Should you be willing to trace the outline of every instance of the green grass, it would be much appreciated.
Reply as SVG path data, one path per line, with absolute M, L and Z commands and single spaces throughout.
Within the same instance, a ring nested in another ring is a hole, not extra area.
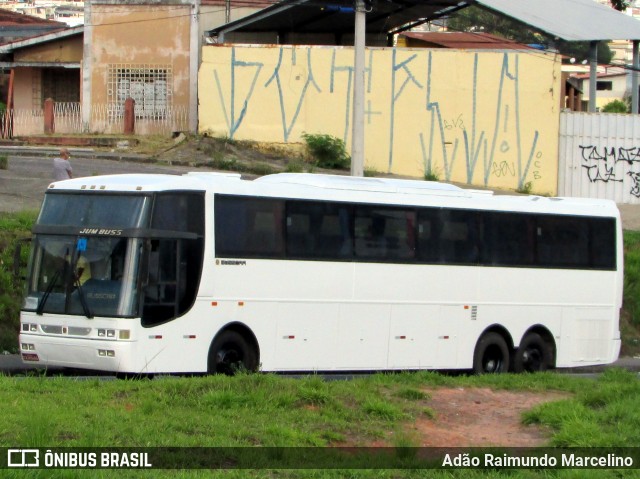
M 539 405 L 524 415 L 523 423 L 545 425 L 550 432 L 548 445 L 569 447 L 635 447 L 640 441 L 640 382 L 634 374 L 620 370 L 609 370 L 597 380 L 576 378 L 550 373 L 472 377 L 462 376 L 454 377 L 431 373 L 378 374 L 346 381 L 325 381 L 315 375 L 297 380 L 269 374 L 183 378 L 166 377 L 153 380 L 109 381 L 38 377 L 16 378 L 0 377 L 0 401 L 11 413 L 0 416 L 0 446 L 5 447 L 191 447 L 288 447 L 365 446 L 382 443 L 398 449 L 396 453 L 410 462 L 415 451 L 405 450 L 421 444 L 411 428 L 418 419 L 432 417 L 430 396 L 425 390 L 439 386 L 470 388 L 475 387 L 536 391 L 565 391 L 567 398 Z M 371 477 L 540 477 L 533 471 L 344 470 L 228 470 L 224 477 Z M 112 471 L 60 471 L 59 477 L 140 477 L 174 477 L 174 472 L 154 470 L 153 474 Z M 625 471 L 624 475 L 605 470 L 587 471 L 554 470 L 544 472 L 542 477 L 634 477 L 635 471 Z M 179 477 L 218 477 L 213 471 L 175 471 Z M 25 477 L 52 477 L 40 471 L 30 471 Z

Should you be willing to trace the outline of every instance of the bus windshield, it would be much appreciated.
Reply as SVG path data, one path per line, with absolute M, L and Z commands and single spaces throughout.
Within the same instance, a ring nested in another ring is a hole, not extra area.
M 33 310 L 40 314 L 45 313 L 83 315 L 90 318 L 94 316 L 132 316 L 137 313 L 138 295 L 136 289 L 141 241 L 135 238 L 93 237 L 62 235 L 35 235 L 28 281 L 28 288 L 25 301 L 25 310 Z
M 83 227 L 135 228 L 144 226 L 147 221 L 150 201 L 149 197 L 140 195 L 111 195 L 64 193 L 48 193 L 45 197 L 37 225 L 59 225 Z
M 151 201 L 148 195 L 53 192 L 46 194 L 34 232 L 33 243 L 24 308 L 41 314 L 45 313 L 83 315 L 90 318 L 94 316 L 132 316 L 136 314 L 138 293 L 135 288 L 139 268 L 142 240 L 128 237 L 122 232 L 147 226 Z

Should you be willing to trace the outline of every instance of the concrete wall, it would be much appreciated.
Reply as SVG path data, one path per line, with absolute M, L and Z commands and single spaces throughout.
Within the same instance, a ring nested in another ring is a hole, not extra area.
M 83 40 L 81 34 L 74 37 L 32 46 L 30 47 L 15 51 L 14 56 L 14 61 L 19 62 L 54 62 L 52 63 L 64 62 L 81 63 L 83 54 Z
M 26 109 L 24 110 L 38 109 L 42 107 L 39 104 L 33 105 L 33 97 L 34 81 L 40 82 L 40 77 L 39 73 L 40 69 L 30 68 L 15 68 L 14 79 L 14 93 L 13 97 L 14 103 L 14 109 L 19 110 Z
M 190 5 L 134 5 L 130 4 L 122 5 L 91 4 L 91 12 L 92 36 L 90 50 L 91 60 L 91 104 L 107 104 L 107 100 L 108 64 L 149 65 L 166 65 L 172 68 L 173 78 L 172 93 L 174 107 L 188 107 L 189 91 Z
M 365 101 L 365 169 L 423 178 L 425 171 L 435 172 L 440 180 L 500 188 L 521 188 L 530 183 L 534 192 L 555 194 L 557 187 L 557 164 L 560 84 L 560 63 L 556 57 L 542 53 L 373 48 L 366 52 Z M 232 138 L 285 143 L 300 142 L 302 132 L 332 134 L 350 143 L 351 132 L 353 77 L 353 49 L 344 47 L 240 46 L 204 46 L 199 79 L 199 131 Z

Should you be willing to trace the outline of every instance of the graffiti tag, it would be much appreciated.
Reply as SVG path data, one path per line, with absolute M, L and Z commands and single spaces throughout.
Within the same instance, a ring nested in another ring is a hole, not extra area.
M 629 176 L 631 180 L 630 194 L 640 198 L 640 147 L 612 147 L 588 145 L 586 146 L 581 145 L 577 148 L 581 149 L 582 167 L 586 170 L 588 178 L 591 183 L 601 182 L 608 183 L 612 182 L 621 183 L 624 181 L 624 176 Z

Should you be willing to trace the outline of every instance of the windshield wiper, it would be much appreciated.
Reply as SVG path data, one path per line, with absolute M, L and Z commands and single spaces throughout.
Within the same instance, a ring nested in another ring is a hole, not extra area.
M 56 271 L 53 277 L 51 282 L 45 291 L 45 292 L 39 302 L 36 311 L 37 316 L 43 314 L 44 307 L 57 281 L 61 271 Z
M 88 319 L 93 319 L 93 315 L 87 303 L 82 286 L 78 278 L 76 278 L 75 285 L 77 289 L 79 299 L 85 315 Z

